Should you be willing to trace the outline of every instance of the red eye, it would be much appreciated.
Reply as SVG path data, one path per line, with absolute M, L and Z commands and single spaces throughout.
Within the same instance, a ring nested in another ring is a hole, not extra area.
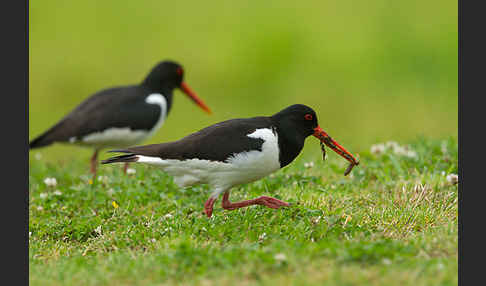
M 179 76 L 182 76 L 183 72 L 183 69 L 180 67 L 178 67 L 176 71 Z
M 304 116 L 306 120 L 312 120 L 313 118 L 314 117 L 310 114 L 307 114 Z

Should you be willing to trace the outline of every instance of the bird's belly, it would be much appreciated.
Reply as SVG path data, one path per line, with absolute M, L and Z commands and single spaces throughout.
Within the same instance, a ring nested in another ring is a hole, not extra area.
M 101 149 L 102 148 L 116 148 L 127 147 L 135 145 L 145 140 L 152 133 L 147 130 L 133 130 L 128 127 L 124 128 L 110 128 L 102 131 L 89 134 L 79 139 L 73 138 L 70 139 L 69 142 L 77 145 L 93 147 Z
M 276 171 L 280 168 L 278 153 L 264 147 L 262 151 L 252 151 L 240 153 L 227 160 L 227 164 L 230 165 L 228 172 L 229 174 L 228 183 L 232 186 L 239 184 L 252 182 L 268 175 Z
M 200 183 L 208 183 L 212 188 L 226 189 L 236 185 L 252 182 L 268 175 L 276 171 L 280 168 L 278 153 L 270 152 L 264 150 L 260 151 L 252 151 L 240 153 L 233 156 L 224 162 L 212 161 L 195 159 L 179 161 L 177 160 L 164 160 L 167 161 L 174 161 L 169 166 L 163 167 L 164 171 L 173 176 L 176 183 L 182 187 Z
M 226 163 L 206 160 L 194 159 L 181 160 L 169 159 L 162 160 L 162 159 L 147 160 L 145 156 L 140 156 L 139 162 L 155 165 L 173 177 L 176 184 L 180 187 L 185 187 L 197 184 L 211 183 L 216 178 L 226 173 L 225 170 L 229 168 Z
M 207 183 L 213 188 L 226 189 L 236 185 L 252 182 L 266 176 L 271 173 L 279 169 L 280 165 L 277 156 L 259 151 L 251 151 L 238 154 L 225 162 L 212 161 L 196 159 L 182 160 L 166 159 L 168 160 L 153 160 L 153 164 L 160 168 L 174 178 L 174 182 L 180 187 L 185 187 L 197 184 L 202 184 Z M 138 162 L 152 163 L 141 158 Z

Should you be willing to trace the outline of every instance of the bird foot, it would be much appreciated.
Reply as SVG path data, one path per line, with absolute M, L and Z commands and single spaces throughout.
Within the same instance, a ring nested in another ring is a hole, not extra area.
M 257 204 L 259 205 L 263 205 L 273 209 L 277 209 L 283 206 L 289 206 L 290 204 L 272 197 L 264 196 L 259 197 L 255 199 L 238 202 L 233 203 L 229 201 L 229 192 L 225 192 L 223 196 L 222 205 L 223 208 L 227 210 L 235 210 L 235 209 Z
M 289 206 L 290 204 L 286 202 L 279 200 L 275 198 L 264 196 L 262 196 L 254 200 L 258 204 L 266 206 L 273 209 L 277 209 L 283 206 Z
M 204 211 L 206 214 L 209 219 L 212 215 L 213 209 L 214 204 L 216 200 L 216 198 L 209 198 L 204 205 Z
M 270 208 L 275 209 L 286 206 L 290 206 L 290 204 L 275 198 L 266 196 L 262 196 L 255 199 L 238 202 L 233 203 L 229 201 L 229 192 L 225 192 L 223 196 L 222 205 L 223 209 L 228 210 L 234 210 L 239 208 L 246 207 L 252 205 L 262 205 Z M 209 198 L 204 205 L 204 211 L 208 218 L 212 217 L 213 208 L 216 198 Z

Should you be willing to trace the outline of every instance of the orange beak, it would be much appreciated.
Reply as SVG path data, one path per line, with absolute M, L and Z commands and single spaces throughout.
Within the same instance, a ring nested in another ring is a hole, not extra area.
M 314 129 L 314 133 L 313 135 L 330 148 L 341 156 L 343 157 L 350 162 L 352 166 L 357 165 L 360 163 L 355 159 L 353 155 L 347 151 L 347 150 L 334 140 L 325 132 L 321 129 L 322 128 L 318 126 Z
M 186 95 L 190 98 L 199 106 L 205 111 L 210 114 L 211 114 L 211 111 L 207 105 L 193 92 L 185 82 L 182 82 L 180 88 Z

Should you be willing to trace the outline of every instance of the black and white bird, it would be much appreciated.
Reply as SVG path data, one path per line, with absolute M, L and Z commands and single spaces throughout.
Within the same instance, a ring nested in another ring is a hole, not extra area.
M 286 166 L 296 158 L 304 146 L 304 141 L 308 136 L 313 135 L 354 165 L 359 164 L 352 155 L 330 137 L 319 127 L 316 114 L 310 107 L 298 104 L 288 107 L 270 117 L 257 117 L 241 119 L 234 119 L 218 123 L 191 134 L 177 141 L 159 144 L 155 144 L 108 151 L 113 152 L 128 153 L 103 160 L 102 164 L 121 162 L 137 162 L 156 166 L 174 177 L 174 182 L 180 187 L 185 187 L 197 184 L 208 184 L 212 191 L 204 206 L 204 210 L 207 216 L 211 217 L 214 204 L 219 195 L 223 192 L 222 206 L 226 211 L 257 204 L 276 209 L 289 204 L 275 198 L 264 196 L 255 199 L 233 203 L 229 201 L 229 190 L 234 186 L 255 181 L 276 171 Z
M 52 127 L 29 143 L 29 149 L 44 147 L 56 142 L 67 143 L 94 148 L 94 153 L 91 159 L 91 173 L 96 174 L 98 151 L 105 148 L 122 148 L 139 144 L 154 134 L 163 124 L 171 109 L 173 98 L 173 90 L 178 87 L 190 98 L 206 112 L 212 113 L 206 105 L 189 87 L 183 80 L 184 72 L 182 65 L 172 61 L 162 61 L 155 66 L 140 84 L 110 88 L 102 90 L 89 97 Z

